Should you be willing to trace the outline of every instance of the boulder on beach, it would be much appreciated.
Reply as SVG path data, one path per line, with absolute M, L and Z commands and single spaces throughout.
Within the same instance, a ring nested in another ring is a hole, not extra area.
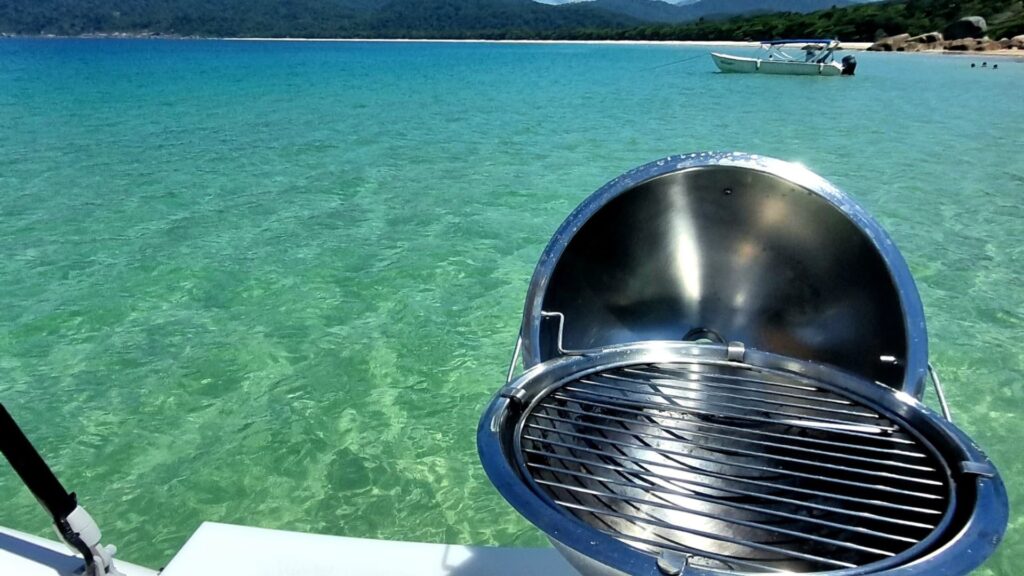
M 1002 45 L 999 42 L 986 37 L 979 40 L 973 49 L 975 51 L 985 51 L 998 50 L 1002 49 Z
M 944 41 L 944 37 L 942 33 L 935 31 L 912 37 L 907 40 L 909 42 L 924 44 L 930 44 L 939 43 Z
M 977 16 L 968 16 L 961 19 L 948 25 L 943 32 L 945 39 L 950 40 L 956 40 L 970 38 L 982 38 L 987 28 L 987 24 L 983 17 Z
M 867 50 L 872 51 L 904 51 L 906 42 L 912 37 L 908 34 L 904 33 L 899 35 L 884 38 L 880 39 L 870 46 Z
M 974 51 L 979 42 L 973 38 L 961 38 L 963 39 L 950 40 L 945 43 L 945 49 L 952 51 Z
M 1019 49 L 1024 49 L 1024 34 L 1018 35 L 1011 38 L 1010 41 L 1011 47 Z
M 927 50 L 938 50 L 944 48 L 944 42 L 943 35 L 938 32 L 930 32 L 909 38 L 904 45 L 904 51 L 913 52 Z

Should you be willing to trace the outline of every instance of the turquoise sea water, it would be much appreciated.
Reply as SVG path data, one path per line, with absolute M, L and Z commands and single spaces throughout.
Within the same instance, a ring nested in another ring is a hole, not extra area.
M 858 77 L 829 79 L 720 75 L 707 57 L 651 70 L 707 50 L 657 46 L 0 40 L 0 396 L 66 483 L 77 492 L 125 559 L 160 567 L 203 519 L 374 538 L 527 546 L 546 542 L 494 492 L 477 462 L 473 433 L 481 410 L 503 381 L 529 276 L 552 231 L 579 201 L 620 172 L 663 155 L 705 149 L 738 149 L 802 162 L 855 196 L 888 228 L 912 267 L 926 306 L 933 359 L 941 371 L 957 421 L 995 460 L 1007 482 L 1013 508 L 1006 541 L 979 574 L 1015 576 L 1024 554 L 1024 470 L 1020 449 L 1024 434 L 1024 223 L 1024 63 L 1000 59 L 998 70 L 968 68 L 983 58 L 858 53 Z M 48 535 L 47 518 L 10 470 L 0 465 L 0 524 Z

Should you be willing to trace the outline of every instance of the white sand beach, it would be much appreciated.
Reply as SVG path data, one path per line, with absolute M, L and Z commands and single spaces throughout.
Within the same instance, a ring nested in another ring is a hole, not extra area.
M 222 38 L 223 40 L 244 41 L 301 42 L 400 42 L 423 43 L 484 43 L 507 44 L 546 44 L 641 45 L 686 46 L 750 47 L 759 47 L 761 42 L 730 41 L 658 41 L 636 40 L 499 40 L 477 39 L 375 39 L 353 38 L 276 38 L 244 37 L 242 38 Z M 841 49 L 852 50 L 865 50 L 872 44 L 868 42 L 841 42 Z
M 752 41 L 669 41 L 635 40 L 504 40 L 482 39 L 426 39 L 404 38 L 393 39 L 381 38 L 312 38 L 292 37 L 284 38 L 262 37 L 198 37 L 118 33 L 116 34 L 93 34 L 74 36 L 43 35 L 36 37 L 49 38 L 113 39 L 213 40 L 236 41 L 334 43 L 478 43 L 503 44 L 567 44 L 600 45 L 642 45 L 740 48 L 758 48 L 761 43 Z M 925 50 L 910 52 L 890 52 L 890 54 L 908 54 L 947 55 L 978 58 L 992 57 L 1002 59 L 1006 58 L 1024 60 L 1024 50 L 1016 49 L 1001 49 L 984 51 Z M 841 42 L 839 51 L 865 51 L 873 44 L 869 42 Z

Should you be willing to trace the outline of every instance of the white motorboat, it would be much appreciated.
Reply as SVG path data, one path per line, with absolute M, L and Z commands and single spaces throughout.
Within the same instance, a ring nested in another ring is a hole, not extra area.
M 744 57 L 712 52 L 711 56 L 719 70 L 730 73 L 751 73 L 793 75 L 834 76 L 846 75 L 853 76 L 856 68 L 856 59 L 851 55 L 845 56 L 840 64 L 834 60 L 834 52 L 839 46 L 839 41 L 827 39 L 791 39 L 789 40 L 774 40 L 762 42 L 760 53 L 755 57 Z M 792 56 L 784 51 L 783 47 L 799 45 L 804 54 L 802 59 Z

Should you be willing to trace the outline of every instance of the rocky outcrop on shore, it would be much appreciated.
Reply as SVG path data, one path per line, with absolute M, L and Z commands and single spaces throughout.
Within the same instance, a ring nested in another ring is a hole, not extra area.
M 987 24 L 984 18 L 977 16 L 968 16 L 949 24 L 943 31 L 944 37 L 949 40 L 954 40 L 976 38 L 983 38 L 987 29 Z
M 942 50 L 964 52 L 977 52 L 1013 49 L 1024 50 L 1024 35 L 994 40 L 986 36 L 987 25 L 983 17 L 969 16 L 952 23 L 941 32 L 936 31 L 914 36 L 902 34 L 879 39 L 866 50 L 873 51 L 913 52 Z
M 904 33 L 898 35 L 882 38 L 878 40 L 867 49 L 870 51 L 883 51 L 887 52 L 894 51 L 905 51 L 907 43 L 911 37 L 909 34 Z

